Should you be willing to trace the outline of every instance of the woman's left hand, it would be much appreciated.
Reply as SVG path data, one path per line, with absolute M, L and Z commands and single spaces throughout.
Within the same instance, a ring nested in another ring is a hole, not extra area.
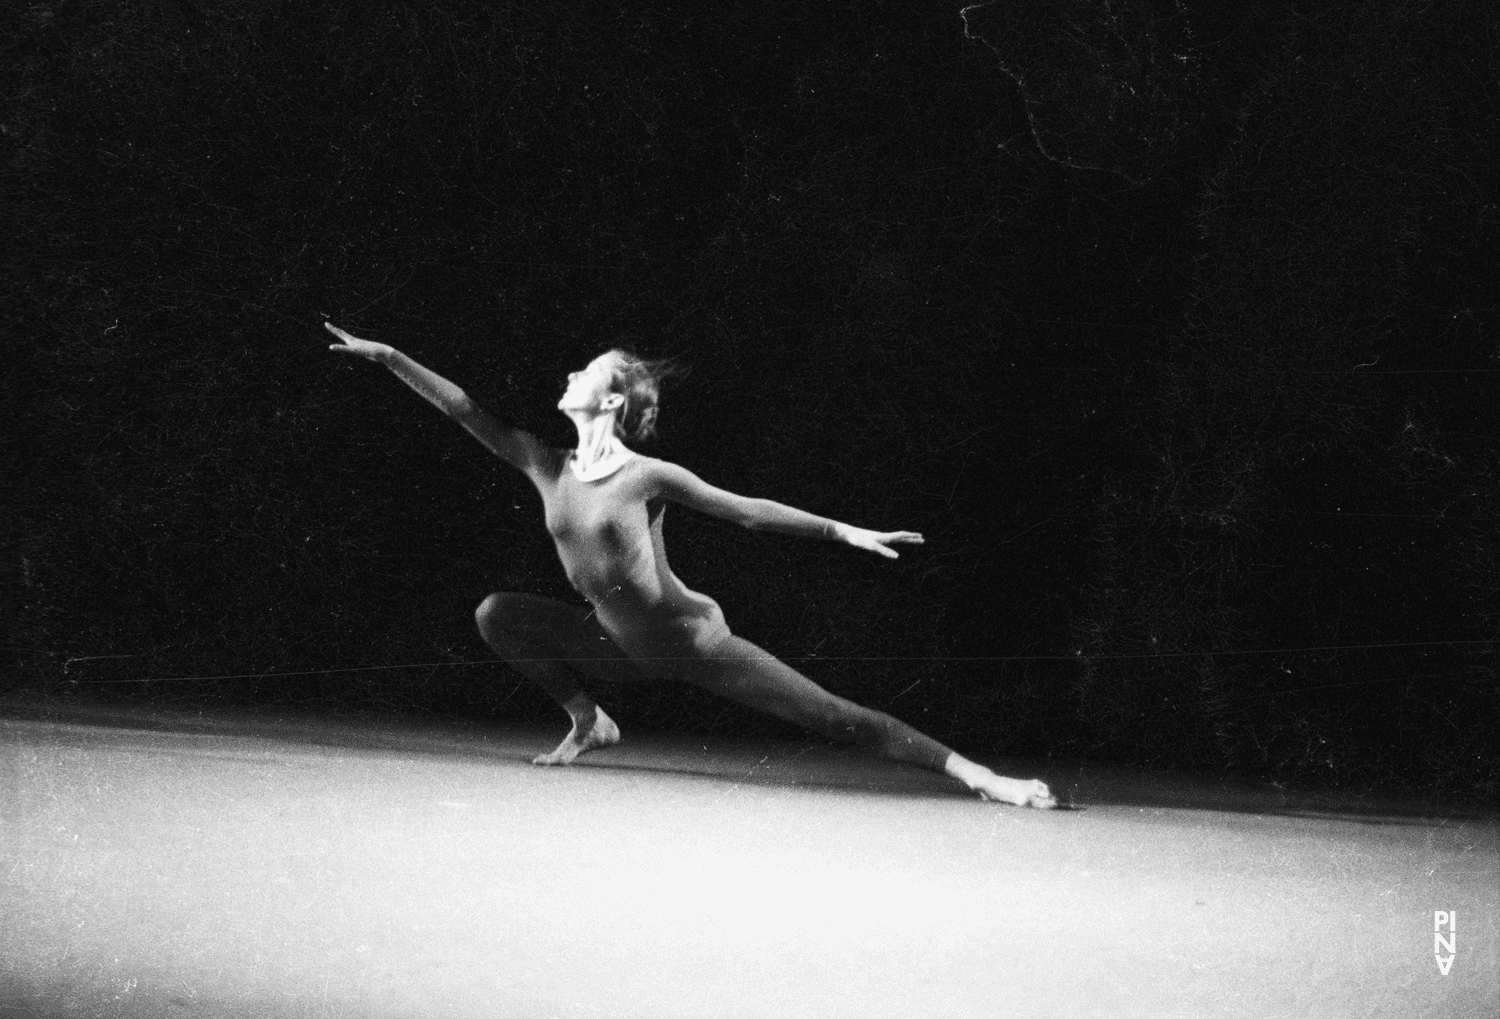
M 846 527 L 842 536 L 847 543 L 853 546 L 875 552 L 887 558 L 898 558 L 899 554 L 888 546 L 895 544 L 921 544 L 925 541 L 921 533 L 908 531 L 886 532 L 876 532 L 862 528 Z
M 324 328 L 344 342 L 330 346 L 330 350 L 355 354 L 378 363 L 386 362 L 393 350 L 389 345 L 357 338 L 329 322 L 325 321 Z

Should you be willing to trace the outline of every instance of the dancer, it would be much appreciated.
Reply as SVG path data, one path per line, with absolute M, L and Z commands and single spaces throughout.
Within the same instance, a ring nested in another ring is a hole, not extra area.
M 581 677 L 623 682 L 652 677 L 687 682 L 836 740 L 857 743 L 885 757 L 948 774 L 989 800 L 1040 808 L 1057 806 L 1044 782 L 1001 777 L 894 718 L 835 696 L 762 649 L 730 632 L 717 602 L 684 586 L 668 565 L 661 533 L 665 502 L 676 502 L 752 529 L 842 542 L 894 559 L 893 545 L 923 543 L 922 535 L 911 531 L 876 532 L 816 516 L 769 500 L 744 497 L 716 488 L 680 466 L 637 454 L 625 445 L 654 435 L 661 366 L 616 347 L 572 374 L 557 407 L 576 425 L 579 443 L 575 450 L 550 448 L 525 430 L 505 426 L 476 406 L 460 388 L 386 344 L 365 341 L 325 322 L 340 342 L 329 349 L 377 361 L 529 478 L 541 495 L 546 523 L 571 585 L 591 604 L 590 610 L 531 594 L 493 593 L 475 611 L 480 633 L 497 654 L 540 685 L 570 716 L 573 727 L 557 748 L 534 759 L 537 765 L 566 765 L 582 754 L 619 742 L 619 728 L 582 688 Z

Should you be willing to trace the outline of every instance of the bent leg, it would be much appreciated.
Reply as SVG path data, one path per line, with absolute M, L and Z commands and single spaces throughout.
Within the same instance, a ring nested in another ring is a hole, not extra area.
M 582 676 L 617 682 L 637 681 L 645 678 L 638 668 L 618 649 L 587 610 L 541 596 L 516 593 L 494 593 L 485 598 L 476 611 L 476 622 L 484 639 L 506 662 L 536 682 L 570 715 L 574 727 L 555 750 L 534 759 L 537 764 L 568 764 L 581 753 L 619 742 L 619 728 L 594 702 L 579 683 Z
M 839 741 L 856 743 L 892 760 L 917 765 L 955 777 L 985 798 L 1014 804 L 1046 808 L 1056 805 L 1046 785 L 1040 781 L 1008 779 L 962 757 L 937 741 L 884 712 L 869 709 L 835 695 L 749 641 L 730 634 L 713 651 L 684 672 L 683 678 L 695 685 Z
M 613 682 L 639 681 L 646 678 L 636 665 L 617 647 L 587 609 L 542 596 L 499 591 L 486 597 L 476 610 L 476 622 L 483 638 L 503 659 L 544 688 L 561 705 L 582 691 L 580 675 Z

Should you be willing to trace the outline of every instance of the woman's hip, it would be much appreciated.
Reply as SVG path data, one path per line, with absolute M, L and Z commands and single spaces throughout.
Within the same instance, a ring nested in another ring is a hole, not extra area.
M 710 658 L 731 634 L 720 607 L 711 600 L 703 613 L 683 613 L 668 615 L 636 615 L 600 610 L 598 620 L 619 647 L 650 672 L 668 678 L 683 678 L 692 671 L 694 663 Z

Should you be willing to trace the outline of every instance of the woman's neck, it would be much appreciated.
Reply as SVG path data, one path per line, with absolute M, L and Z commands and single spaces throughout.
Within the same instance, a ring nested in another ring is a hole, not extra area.
M 586 471 L 598 464 L 609 459 L 630 454 L 630 450 L 620 441 L 614 430 L 614 414 L 607 414 L 587 418 L 573 417 L 579 433 L 579 444 L 574 454 L 578 470 Z

